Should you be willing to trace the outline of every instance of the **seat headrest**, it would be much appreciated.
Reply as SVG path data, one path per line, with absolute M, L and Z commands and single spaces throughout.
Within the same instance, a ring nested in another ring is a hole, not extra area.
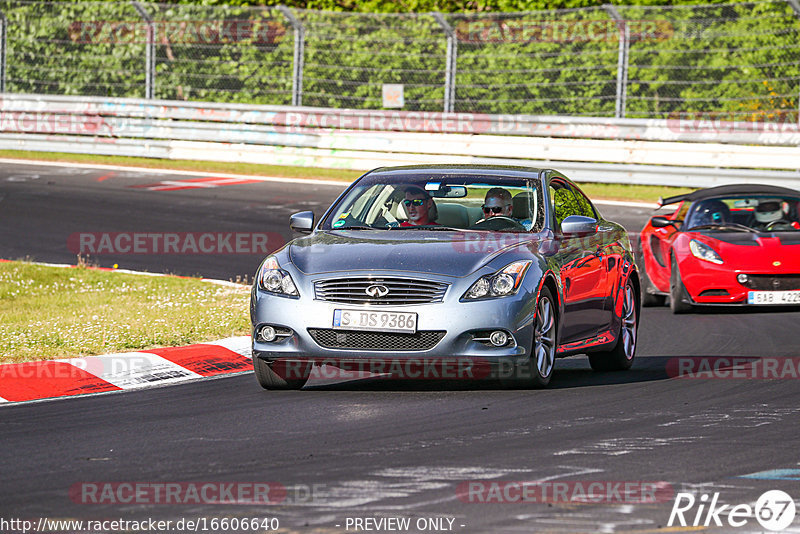
M 520 219 L 526 219 L 530 218 L 530 211 L 533 204 L 533 194 L 528 192 L 521 192 L 514 196 L 512 200 L 512 217 Z

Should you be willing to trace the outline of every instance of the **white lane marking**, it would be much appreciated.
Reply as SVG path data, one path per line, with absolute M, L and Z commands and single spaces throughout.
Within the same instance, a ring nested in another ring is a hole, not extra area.
M 0 398 L 0 403 L 4 403 L 11 402 L 1 397 Z
M 646 451 L 659 447 L 677 444 L 691 443 L 697 441 L 699 437 L 646 438 L 645 438 L 642 437 L 638 438 L 617 438 L 604 440 L 578 448 L 554 452 L 555 456 L 582 454 L 582 455 L 597 454 L 608 456 L 616 456 L 628 454 L 635 451 Z
M 655 210 L 659 206 L 655 203 L 648 203 L 629 201 L 603 200 L 592 200 L 593 204 L 598 204 L 614 206 L 627 207 L 631 207 L 646 208 Z
M 604 469 L 592 468 L 585 468 L 569 466 L 557 466 L 561 468 L 572 470 L 572 471 L 565 473 L 554 475 L 547 477 L 538 478 L 536 482 L 544 482 L 568 477 L 585 475 L 586 474 L 591 474 L 604 472 Z
M 143 352 L 130 352 L 80 358 L 55 360 L 73 365 L 93 375 L 122 389 L 127 390 L 202 378 L 202 376 L 157 355 Z
M 85 168 L 124 171 L 134 171 L 147 174 L 161 174 L 183 176 L 193 176 L 214 177 L 238 179 L 249 179 L 267 182 L 291 183 L 298 184 L 331 185 L 344 188 L 350 185 L 351 181 L 342 181 L 315 179 L 305 179 L 236 174 L 216 173 L 168 169 L 159 169 L 125 166 L 97 164 L 57 162 L 22 160 L 0 158 L 0 163 L 71 168 Z M 353 181 L 363 173 L 359 171 L 354 171 Z

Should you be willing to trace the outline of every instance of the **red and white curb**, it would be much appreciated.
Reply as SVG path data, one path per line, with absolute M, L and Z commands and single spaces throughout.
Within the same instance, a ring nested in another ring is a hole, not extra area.
M 243 372 L 252 371 L 250 336 L 228 338 L 207 343 L 77 358 L 0 365 L 0 403 L 12 403 L 81 395 L 140 389 Z
M 251 340 L 249 336 L 238 336 L 211 342 L 178 347 L 170 347 L 86 357 L 28 362 L 0 365 L 0 405 L 70 396 L 139 389 L 248 371 L 252 371 L 251 350 Z M 177 277 L 170 275 L 112 268 L 86 267 L 94 270 L 150 276 Z M 203 282 L 239 288 L 247 287 L 228 281 L 202 278 Z M 76 268 L 76 265 L 29 262 L 36 265 L 64 268 Z M 11 260 L 0 259 L 0 263 Z

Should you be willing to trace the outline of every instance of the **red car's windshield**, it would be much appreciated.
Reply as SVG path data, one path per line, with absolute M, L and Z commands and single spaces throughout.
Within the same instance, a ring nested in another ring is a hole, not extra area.
M 800 198 L 777 196 L 754 195 L 706 199 L 695 202 L 691 207 L 687 215 L 684 229 L 689 230 L 697 229 L 758 231 L 800 231 Z

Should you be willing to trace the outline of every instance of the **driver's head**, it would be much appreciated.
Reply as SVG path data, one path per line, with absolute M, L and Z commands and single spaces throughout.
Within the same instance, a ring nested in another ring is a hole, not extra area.
M 485 218 L 493 217 L 499 215 L 508 217 L 512 216 L 513 209 L 512 198 L 510 192 L 502 188 L 497 187 L 489 190 L 486 195 L 484 203 L 482 207 Z
M 433 223 L 436 216 L 435 205 L 429 193 L 420 187 L 414 186 L 409 186 L 405 191 L 405 197 L 403 202 L 408 218 L 408 223 L 414 225 L 425 225 Z
M 758 204 L 755 209 L 755 217 L 758 222 L 762 224 L 768 224 L 782 219 L 783 217 L 782 203 L 781 199 L 775 198 L 768 198 L 766 199 L 760 199 Z

